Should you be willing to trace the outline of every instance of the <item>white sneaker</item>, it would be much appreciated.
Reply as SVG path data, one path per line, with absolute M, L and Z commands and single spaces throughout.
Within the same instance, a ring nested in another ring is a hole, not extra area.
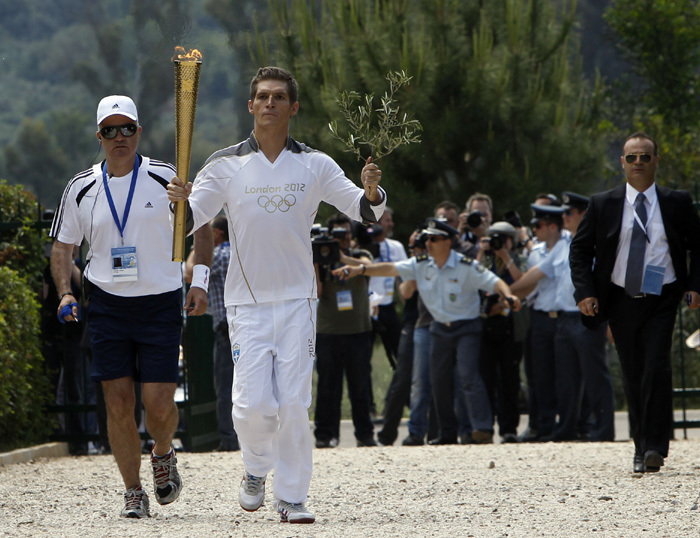
M 146 518 L 150 517 L 148 496 L 141 486 L 130 488 L 124 493 L 125 502 L 125 506 L 120 515 L 121 517 L 130 518 Z
M 265 484 L 266 476 L 258 477 L 252 475 L 246 472 L 243 479 L 242 479 L 239 491 L 239 502 L 241 507 L 245 510 L 251 512 L 255 511 L 263 504 L 265 493 Z
M 315 516 L 305 507 L 303 503 L 290 503 L 277 499 L 273 500 L 273 508 L 281 515 L 281 522 L 298 523 L 315 523 Z

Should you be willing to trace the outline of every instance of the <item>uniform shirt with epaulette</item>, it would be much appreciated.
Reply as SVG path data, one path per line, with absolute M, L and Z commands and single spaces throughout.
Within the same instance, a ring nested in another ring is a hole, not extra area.
M 533 309 L 547 312 L 557 310 L 557 281 L 551 278 L 539 280 L 533 292 L 535 298 L 532 303 Z M 567 240 L 561 237 L 551 249 L 547 247 L 546 243 L 538 244 L 532 251 L 528 260 L 528 265 L 530 268 L 542 264 L 548 258 L 555 259 L 559 259 L 561 252 L 567 248 Z
M 492 272 L 484 268 L 471 258 L 466 257 L 452 250 L 443 267 L 439 268 L 432 257 L 426 256 L 415 257 L 394 264 L 402 280 L 416 280 L 419 293 L 424 304 L 435 320 L 444 323 L 478 318 L 480 313 L 480 303 L 479 290 L 492 293 L 499 278 Z

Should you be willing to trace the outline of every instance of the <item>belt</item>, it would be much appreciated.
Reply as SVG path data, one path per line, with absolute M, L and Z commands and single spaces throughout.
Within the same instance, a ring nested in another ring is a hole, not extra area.
M 443 325 L 443 326 L 452 328 L 460 326 L 475 320 L 456 320 L 458 321 L 446 322 L 434 322 L 439 325 Z
M 546 315 L 550 318 L 554 319 L 558 318 L 561 314 L 566 313 L 562 311 L 545 311 L 534 309 L 533 310 L 533 311 L 542 315 Z

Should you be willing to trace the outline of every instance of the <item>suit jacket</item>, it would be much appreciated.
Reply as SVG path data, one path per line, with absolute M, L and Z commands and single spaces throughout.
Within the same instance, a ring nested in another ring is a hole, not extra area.
M 574 296 L 577 303 L 588 297 L 598 297 L 598 314 L 594 317 L 582 316 L 585 325 L 592 328 L 607 319 L 607 306 L 613 268 L 615 264 L 625 199 L 626 187 L 625 183 L 611 190 L 590 197 L 588 208 L 572 241 L 570 252 L 571 275 L 575 290 Z M 681 291 L 695 291 L 700 293 L 700 219 L 688 192 L 656 185 L 658 204 L 666 233 L 672 263 Z M 688 251 L 690 255 L 690 267 L 688 267 Z

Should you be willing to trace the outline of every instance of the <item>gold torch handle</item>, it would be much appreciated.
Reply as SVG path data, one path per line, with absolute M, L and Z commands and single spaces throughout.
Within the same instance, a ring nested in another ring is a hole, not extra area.
M 197 97 L 201 67 L 202 61 L 174 60 L 175 72 L 175 104 L 176 126 L 176 174 L 186 184 L 188 179 L 193 130 L 196 111 Z M 174 222 L 172 256 L 172 261 L 184 262 L 187 202 L 175 202 L 174 207 Z

